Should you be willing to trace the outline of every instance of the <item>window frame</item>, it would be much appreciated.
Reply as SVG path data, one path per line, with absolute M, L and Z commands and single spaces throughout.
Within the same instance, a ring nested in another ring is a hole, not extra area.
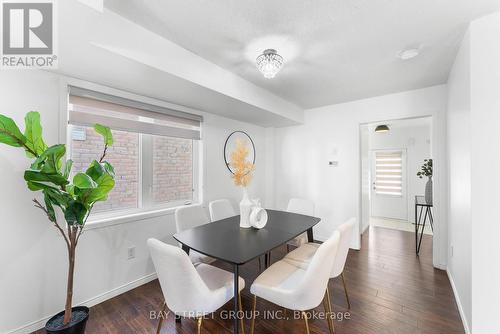
M 138 192 L 138 208 L 115 210 L 92 213 L 87 222 L 87 229 L 130 222 L 164 215 L 171 214 L 179 207 L 193 205 L 198 205 L 202 203 L 203 186 L 202 173 L 201 173 L 203 161 L 202 139 L 198 140 L 192 140 L 192 200 L 188 201 L 182 200 L 169 202 L 161 204 L 155 204 L 150 196 L 150 201 L 145 205 L 144 193 L 152 191 L 145 189 L 149 186 L 144 182 L 143 142 L 145 134 L 139 133 L 139 169 Z M 81 80 L 64 77 L 60 79 L 60 128 L 59 135 L 60 141 L 66 144 L 67 151 L 64 159 L 69 159 L 72 150 L 70 124 L 68 123 L 69 117 L 69 86 L 75 86 L 141 102 L 146 103 L 199 115 L 204 114 L 200 111 L 158 100 Z M 149 176 L 151 180 L 150 185 L 152 186 L 153 175 L 152 171 Z M 152 140 L 150 140 L 151 154 L 153 149 Z M 203 122 L 200 130 L 203 135 Z M 150 162 L 152 168 L 152 156 Z

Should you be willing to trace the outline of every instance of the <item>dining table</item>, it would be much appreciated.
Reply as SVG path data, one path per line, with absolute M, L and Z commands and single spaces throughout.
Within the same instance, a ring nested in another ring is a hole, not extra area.
M 234 216 L 202 225 L 174 234 L 174 238 L 182 245 L 182 249 L 188 253 L 193 250 L 221 261 L 227 262 L 233 266 L 234 302 L 234 333 L 239 333 L 238 315 L 239 271 L 239 266 L 268 253 L 273 249 L 288 242 L 303 233 L 307 233 L 308 242 L 314 242 L 313 227 L 320 222 L 320 218 L 290 212 L 274 210 L 266 210 L 268 214 L 267 224 L 261 229 L 240 227 L 240 216 Z

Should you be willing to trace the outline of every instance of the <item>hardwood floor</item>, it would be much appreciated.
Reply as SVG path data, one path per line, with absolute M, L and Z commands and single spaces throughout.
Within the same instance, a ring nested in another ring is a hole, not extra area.
M 464 333 L 461 321 L 450 284 L 445 272 L 432 267 L 432 238 L 425 234 L 419 258 L 415 256 L 414 233 L 394 230 L 378 227 L 373 227 L 363 235 L 361 251 L 350 250 L 345 272 L 352 309 L 348 310 L 341 279 L 330 280 L 329 287 L 333 295 L 332 304 L 335 312 L 350 312 L 349 320 L 335 321 L 336 334 L 400 333 L 405 334 Z M 91 308 L 91 315 L 87 327 L 87 333 L 156 333 L 157 319 L 150 319 L 150 312 L 158 312 L 163 299 L 157 280 L 147 284 Z M 260 317 L 256 323 L 256 333 L 305 333 L 304 320 L 273 320 Z M 196 324 L 194 320 L 184 318 L 180 324 L 176 324 L 172 315 L 168 315 L 162 326 L 162 333 L 196 333 Z M 250 310 L 252 303 L 249 286 L 258 273 L 258 265 L 256 260 L 242 267 L 240 272 L 246 281 L 246 287 L 243 293 L 243 303 L 245 310 Z M 214 319 L 204 320 L 202 333 L 231 333 L 232 321 L 221 318 L 220 313 Z M 327 321 L 320 319 L 309 320 L 311 333 L 328 333 Z M 259 300 L 256 307 L 261 313 L 267 310 L 283 311 L 282 309 L 263 300 Z M 274 262 L 284 255 L 285 246 L 272 252 Z M 250 320 L 245 322 L 245 332 L 250 333 Z M 229 270 L 232 269 L 223 263 L 215 263 L 219 267 Z M 233 303 L 229 303 L 222 309 L 227 311 L 231 309 Z M 293 312 L 287 311 L 288 316 L 293 318 Z M 316 311 L 323 311 L 321 306 Z

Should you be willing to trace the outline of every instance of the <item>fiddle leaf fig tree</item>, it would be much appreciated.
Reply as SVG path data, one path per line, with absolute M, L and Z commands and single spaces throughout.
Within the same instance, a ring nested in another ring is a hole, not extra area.
M 67 247 L 69 264 L 68 270 L 67 291 L 64 318 L 64 326 L 70 323 L 72 312 L 73 283 L 76 247 L 95 202 L 105 201 L 115 184 L 114 178 L 115 174 L 113 166 L 105 160 L 107 150 L 113 143 L 112 133 L 109 128 L 99 124 L 95 124 L 95 131 L 103 136 L 104 142 L 104 149 L 102 155 L 97 160 L 93 160 L 85 171 L 75 173 L 71 180 L 72 160 L 63 160 L 67 147 L 63 144 L 58 144 L 48 147 L 43 138 L 39 112 L 31 111 L 25 115 L 25 130 L 23 134 L 12 118 L 0 114 L 0 143 L 24 149 L 26 156 L 32 160 L 31 165 L 23 174 L 29 190 L 41 193 L 43 200 L 33 199 L 35 207 L 40 208 L 61 234 Z M 56 212 L 57 208 L 61 212 L 60 216 Z

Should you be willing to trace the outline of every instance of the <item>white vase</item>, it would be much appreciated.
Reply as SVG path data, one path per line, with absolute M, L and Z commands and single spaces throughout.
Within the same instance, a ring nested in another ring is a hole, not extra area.
M 240 205 L 240 227 L 243 228 L 249 228 L 251 227 L 250 222 L 250 215 L 253 204 L 254 205 L 250 199 L 249 198 L 248 193 L 246 187 L 243 187 L 243 197 L 239 205 Z
M 428 179 L 428 180 L 425 187 L 425 199 L 426 203 L 432 205 L 433 203 L 433 188 L 432 177 L 431 175 Z

